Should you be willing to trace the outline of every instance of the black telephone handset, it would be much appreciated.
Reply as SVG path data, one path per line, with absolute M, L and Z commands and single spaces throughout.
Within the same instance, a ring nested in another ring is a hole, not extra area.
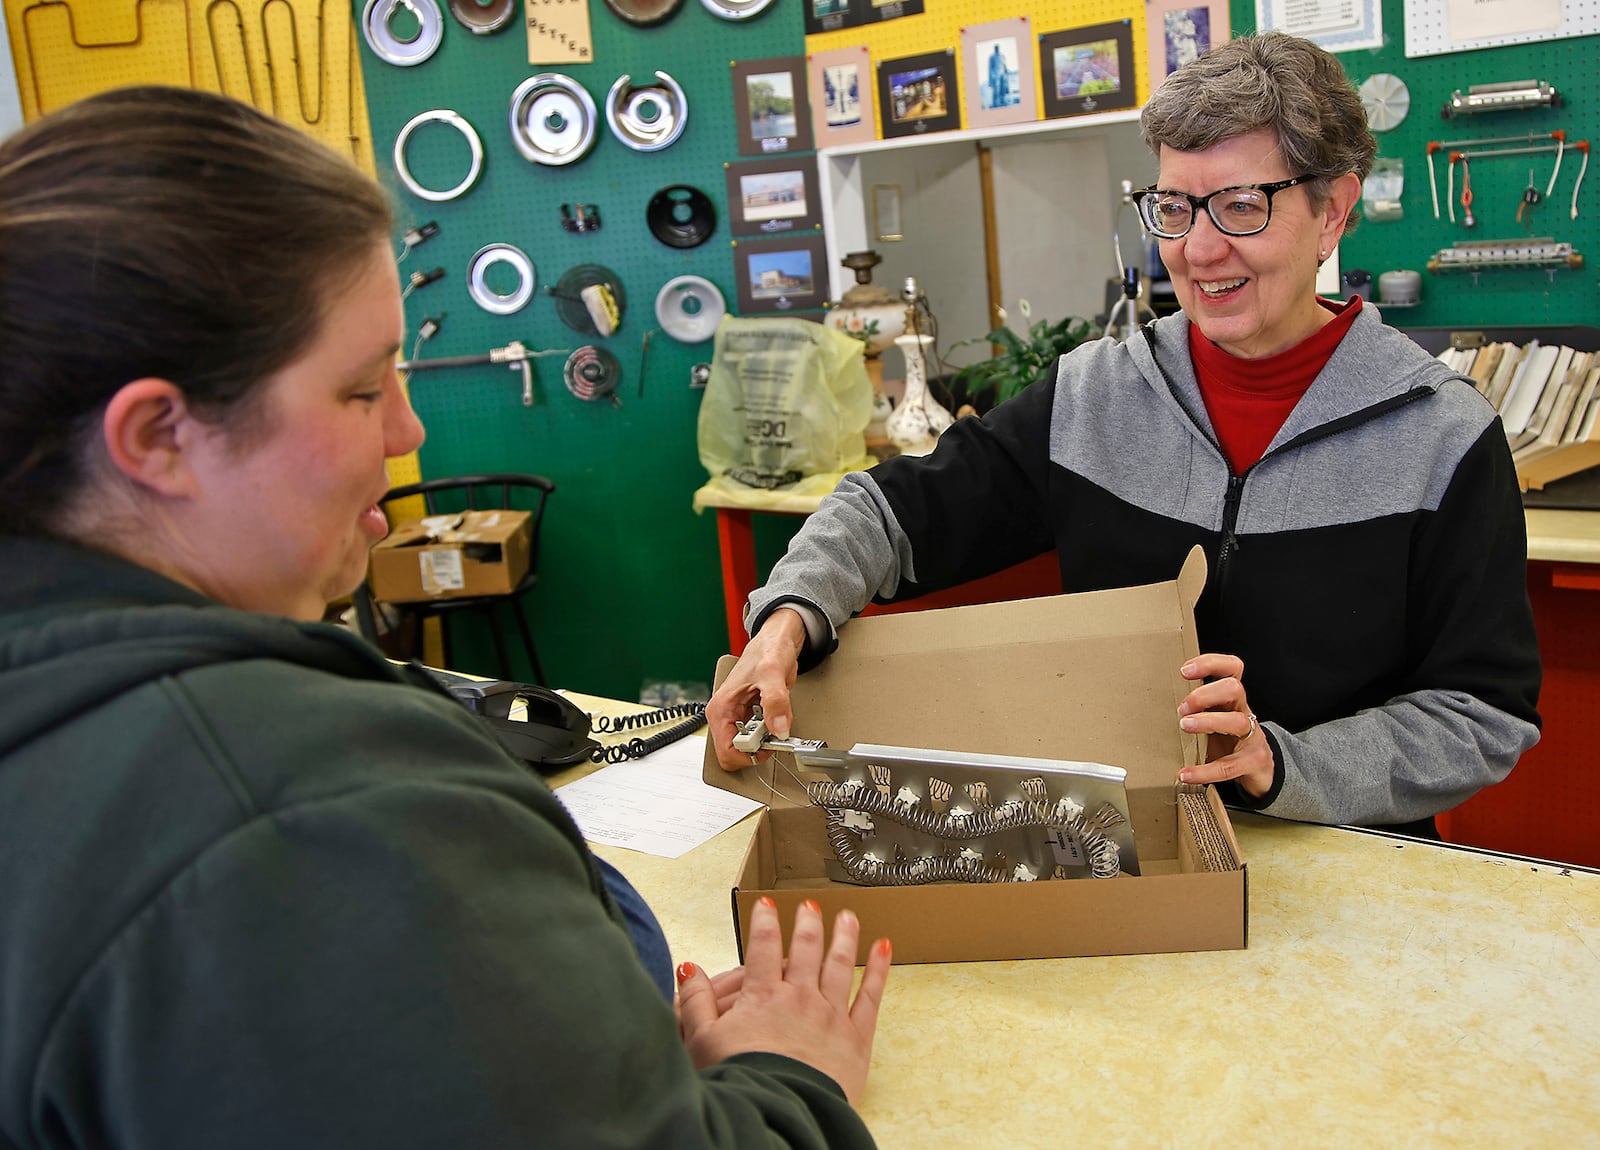
M 567 699 L 542 686 L 510 681 L 479 680 L 413 664 L 471 711 L 485 721 L 509 752 L 544 774 L 552 774 L 591 759 L 600 748 L 590 737 L 591 717 Z

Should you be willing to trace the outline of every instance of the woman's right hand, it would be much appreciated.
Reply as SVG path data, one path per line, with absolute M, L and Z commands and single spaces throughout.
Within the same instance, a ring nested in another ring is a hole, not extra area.
M 743 975 L 735 991 L 725 975 L 715 982 L 691 962 L 678 967 L 678 1010 L 682 1038 L 696 1068 L 704 1068 L 739 1053 L 768 1052 L 789 1056 L 827 1074 L 839 1084 L 852 1104 L 858 1105 L 865 1088 L 877 1018 L 891 960 L 890 941 L 879 938 L 870 949 L 864 975 L 852 1001 L 851 992 L 860 924 L 850 911 L 842 911 L 835 917 L 832 941 L 825 949 L 821 909 L 809 899 L 797 909 L 790 951 L 785 960 L 779 914 L 771 899 L 761 898 L 754 907 Z
M 778 738 L 788 737 L 792 723 L 789 692 L 798 674 L 798 661 L 807 639 L 803 618 L 792 609 L 779 607 L 765 620 L 757 634 L 753 636 L 731 672 L 715 692 L 706 707 L 708 734 L 722 768 L 731 772 L 751 765 L 756 759 L 732 747 L 738 724 L 748 719 L 759 704 L 768 730 Z

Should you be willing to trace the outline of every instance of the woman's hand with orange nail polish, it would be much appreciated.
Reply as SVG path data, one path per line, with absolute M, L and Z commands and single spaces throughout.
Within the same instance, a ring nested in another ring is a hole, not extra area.
M 881 939 L 870 948 L 861 984 L 851 996 L 860 924 L 849 910 L 835 916 L 831 941 L 826 938 L 820 906 L 808 899 L 797 910 L 788 955 L 785 959 L 779 913 L 770 899 L 761 899 L 753 909 L 745 966 L 712 979 L 690 962 L 680 966 L 678 1000 L 680 1030 L 694 1064 L 702 1068 L 739 1053 L 766 1051 L 793 1057 L 835 1078 L 853 1104 L 858 1103 L 864 1090 L 878 1014 L 891 960 L 889 940 Z

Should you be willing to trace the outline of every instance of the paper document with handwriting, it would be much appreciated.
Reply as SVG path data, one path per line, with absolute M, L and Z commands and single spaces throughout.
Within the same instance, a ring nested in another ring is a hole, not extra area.
M 706 785 L 700 777 L 705 750 L 703 734 L 681 739 L 639 760 L 613 764 L 560 788 L 557 794 L 590 842 L 624 847 L 667 858 L 676 858 L 706 841 L 761 807 L 758 802 Z

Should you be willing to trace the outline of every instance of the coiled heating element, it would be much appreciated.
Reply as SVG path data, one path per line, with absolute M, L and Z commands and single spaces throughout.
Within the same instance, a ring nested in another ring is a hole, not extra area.
M 835 855 L 830 878 L 866 885 L 920 885 L 937 882 L 1001 883 L 1139 874 L 1137 854 L 1128 814 L 1124 769 L 1102 764 L 859 744 L 846 751 L 794 747 L 791 752 L 810 801 L 825 812 L 827 840 Z

